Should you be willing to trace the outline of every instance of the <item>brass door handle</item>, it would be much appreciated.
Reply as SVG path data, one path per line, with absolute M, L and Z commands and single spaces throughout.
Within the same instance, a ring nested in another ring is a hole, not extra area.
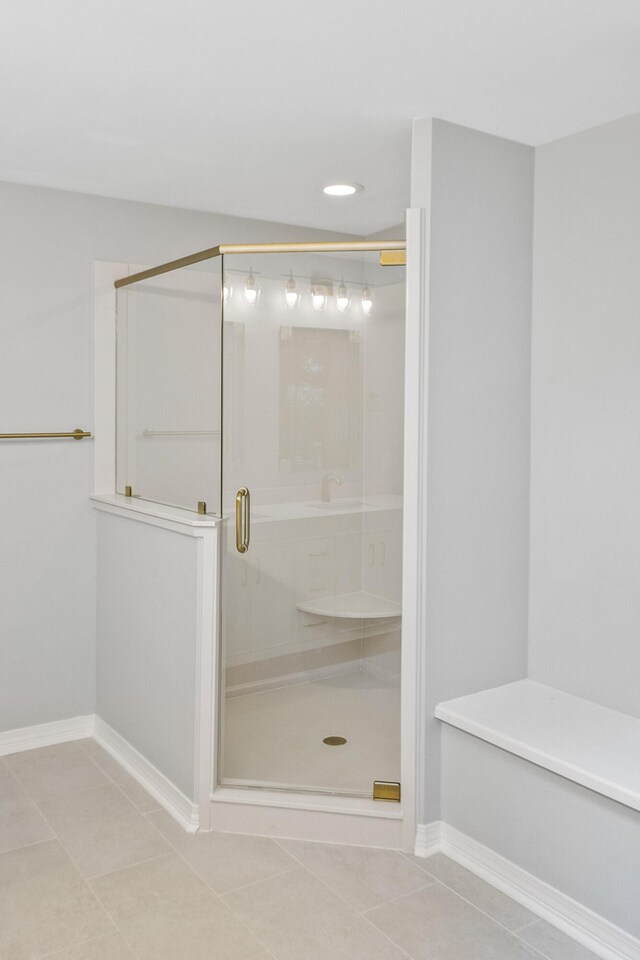
M 250 493 L 247 487 L 242 487 L 237 491 L 235 504 L 236 512 L 236 547 L 238 552 L 245 553 L 249 550 L 250 536 Z

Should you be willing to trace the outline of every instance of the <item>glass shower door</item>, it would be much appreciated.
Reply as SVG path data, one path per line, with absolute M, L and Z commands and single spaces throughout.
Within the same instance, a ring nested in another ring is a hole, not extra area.
M 224 256 L 222 471 L 223 508 L 222 601 L 221 782 L 229 785 L 372 796 L 373 781 L 400 781 L 399 701 L 404 304 L 404 269 L 380 267 L 377 253 L 292 253 Z

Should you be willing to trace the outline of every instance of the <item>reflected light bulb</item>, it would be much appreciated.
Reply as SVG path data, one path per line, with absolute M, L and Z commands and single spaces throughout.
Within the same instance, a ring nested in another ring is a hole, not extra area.
M 319 312 L 325 309 L 327 302 L 327 297 L 324 291 L 320 288 L 312 288 L 311 295 L 313 309 Z
M 350 300 L 347 289 L 343 280 L 342 280 L 337 292 L 336 299 L 336 304 L 338 309 L 341 313 L 345 313 L 348 309 L 350 304 Z
M 367 285 L 362 292 L 362 299 L 361 301 L 363 313 L 367 316 L 371 314 L 373 307 L 372 295 L 369 287 Z
M 295 281 L 291 273 L 285 288 L 285 301 L 288 308 L 293 309 L 297 305 L 299 298 L 299 294 L 297 290 Z
M 250 269 L 249 275 L 245 284 L 245 288 L 244 292 L 247 303 L 253 305 L 257 302 L 259 291 L 259 289 L 251 268 Z
M 227 277 L 224 277 L 222 290 L 223 294 L 223 303 L 226 304 L 229 300 L 231 296 L 232 291 L 232 287 Z

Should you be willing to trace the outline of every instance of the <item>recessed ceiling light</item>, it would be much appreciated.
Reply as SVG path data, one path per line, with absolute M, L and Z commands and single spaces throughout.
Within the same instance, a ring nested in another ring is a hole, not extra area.
M 323 192 L 327 195 L 340 197 L 349 196 L 361 191 L 364 189 L 362 185 L 354 182 L 346 182 L 344 183 L 328 183 L 323 188 Z

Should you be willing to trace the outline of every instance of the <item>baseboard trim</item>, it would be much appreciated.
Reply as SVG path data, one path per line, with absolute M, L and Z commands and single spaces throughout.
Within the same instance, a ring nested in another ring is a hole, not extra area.
M 418 824 L 416 828 L 416 835 L 414 852 L 415 856 L 425 858 L 442 851 L 442 829 L 443 825 L 441 821 L 435 821 L 429 824 Z
M 191 833 L 196 832 L 199 826 L 199 812 L 198 805 L 189 800 L 176 786 L 134 747 L 114 729 L 100 718 L 96 717 L 93 735 L 95 740 L 171 815 L 184 830 Z
M 16 753 L 92 737 L 94 732 L 95 716 L 91 714 L 16 729 L 0 733 L 0 757 Z
M 640 960 L 640 940 L 573 899 L 485 846 L 442 821 L 418 826 L 416 836 L 416 855 L 424 857 L 439 851 L 469 870 L 569 936 L 604 960 Z

